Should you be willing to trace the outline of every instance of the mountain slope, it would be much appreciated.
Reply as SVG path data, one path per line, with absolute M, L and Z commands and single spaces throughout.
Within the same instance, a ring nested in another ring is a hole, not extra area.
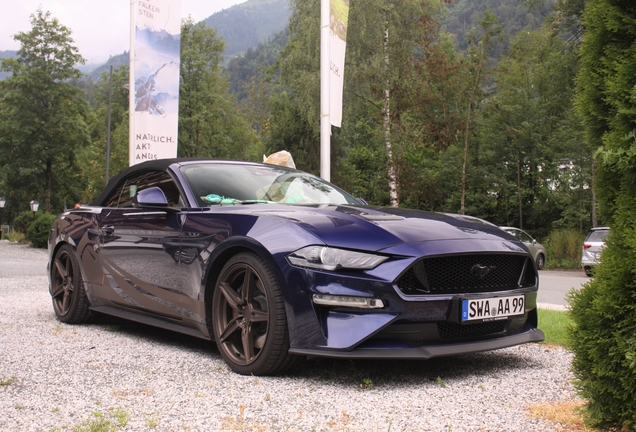
M 218 12 L 204 20 L 207 26 L 216 28 L 220 36 L 226 41 L 227 45 L 225 53 L 226 57 L 231 57 L 245 52 L 250 48 L 255 48 L 260 43 L 266 41 L 275 34 L 285 29 L 290 15 L 288 0 L 251 0 Z

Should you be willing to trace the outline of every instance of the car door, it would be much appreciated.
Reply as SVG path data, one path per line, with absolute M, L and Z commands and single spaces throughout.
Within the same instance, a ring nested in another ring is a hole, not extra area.
M 181 194 L 176 184 L 167 172 L 150 171 L 136 174 L 126 180 L 118 191 L 119 197 L 110 201 L 107 215 L 99 222 L 100 238 L 100 259 L 105 278 L 103 295 L 107 296 L 111 306 L 149 312 L 174 320 L 182 321 L 184 317 L 190 317 L 193 309 L 198 310 L 197 302 L 193 298 L 197 294 L 190 291 L 180 267 L 183 215 L 180 210 Z M 133 198 L 138 192 L 153 186 L 161 188 L 168 201 L 168 208 L 140 208 L 132 206 Z

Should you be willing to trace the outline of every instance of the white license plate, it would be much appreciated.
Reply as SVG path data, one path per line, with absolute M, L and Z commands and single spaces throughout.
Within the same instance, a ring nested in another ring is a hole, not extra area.
M 525 310 L 525 298 L 523 294 L 518 296 L 490 298 L 472 299 L 466 299 L 462 300 L 462 312 L 461 321 L 467 321 L 480 320 L 484 321 L 504 319 L 511 316 L 520 315 L 524 314 Z

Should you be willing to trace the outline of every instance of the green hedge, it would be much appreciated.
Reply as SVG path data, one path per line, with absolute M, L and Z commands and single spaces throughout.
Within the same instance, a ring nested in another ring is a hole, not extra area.
M 602 260 L 595 270 L 595 277 L 579 291 L 575 290 L 569 294 L 573 324 L 568 333 L 574 357 L 572 366 L 579 392 L 588 402 L 585 411 L 588 423 L 603 430 L 630 431 L 636 430 L 636 214 L 636 187 L 623 185 L 617 200 L 617 210 L 614 223 L 602 254 Z
M 46 248 L 48 244 L 48 239 L 51 227 L 57 216 L 50 214 L 41 214 L 31 225 L 28 229 L 26 235 L 26 239 L 31 242 L 34 247 L 39 248 Z
M 30 211 L 24 211 L 15 218 L 13 222 L 13 226 L 16 231 L 20 233 L 26 234 L 28 230 L 31 225 L 42 213 L 38 213 L 34 214 L 34 212 Z

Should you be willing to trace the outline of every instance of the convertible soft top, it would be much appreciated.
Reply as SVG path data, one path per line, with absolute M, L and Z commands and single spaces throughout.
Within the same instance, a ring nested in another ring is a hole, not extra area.
M 147 171 L 165 171 L 168 167 L 174 163 L 191 160 L 196 160 L 191 158 L 172 158 L 170 159 L 164 159 L 152 160 L 133 165 L 123 170 L 111 178 L 106 186 L 103 190 L 90 204 L 92 206 L 99 206 L 103 205 L 104 200 L 108 197 L 113 190 L 116 189 L 122 180 L 132 173 Z
M 199 158 L 167 158 L 147 161 L 131 166 L 123 170 L 111 178 L 106 186 L 103 190 L 90 204 L 92 206 L 102 206 L 105 199 L 120 185 L 122 180 L 126 178 L 131 174 L 147 171 L 164 171 L 171 165 L 175 163 L 194 162 L 229 162 L 236 163 L 259 164 L 255 162 L 245 162 L 229 161 L 221 159 Z

